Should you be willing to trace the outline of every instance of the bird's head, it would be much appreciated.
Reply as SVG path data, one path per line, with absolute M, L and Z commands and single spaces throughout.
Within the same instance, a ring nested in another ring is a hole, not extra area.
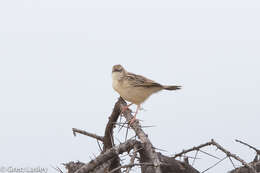
M 126 70 L 122 67 L 124 66 L 121 66 L 119 63 L 118 65 L 114 65 L 112 69 L 112 76 L 118 79 L 118 80 L 126 74 Z
M 112 73 L 116 72 L 121 73 L 124 71 L 125 71 L 123 67 L 121 66 L 123 65 L 117 64 L 119 65 L 114 65 L 112 69 Z

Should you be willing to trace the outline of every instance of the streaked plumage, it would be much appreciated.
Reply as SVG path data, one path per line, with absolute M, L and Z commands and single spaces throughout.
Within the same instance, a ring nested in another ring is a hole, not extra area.
M 181 86 L 171 85 L 173 86 L 168 86 L 162 85 L 158 83 L 143 76 L 128 72 L 120 65 L 114 65 L 112 69 L 112 85 L 114 89 L 114 90 L 118 92 L 122 98 L 138 106 L 135 115 L 140 107 L 140 103 L 141 104 L 154 93 L 155 93 L 164 89 L 167 90 L 177 90 L 181 88 Z

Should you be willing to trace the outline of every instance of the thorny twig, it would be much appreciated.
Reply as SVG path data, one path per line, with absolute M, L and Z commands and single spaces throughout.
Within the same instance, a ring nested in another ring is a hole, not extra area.
M 130 160 L 130 164 L 134 164 L 135 159 L 137 155 L 137 147 L 134 147 L 134 151 L 132 156 Z M 126 173 L 129 173 L 131 169 L 131 167 L 128 167 L 126 171 Z
M 205 170 L 200 173 L 203 173 L 209 170 L 217 165 L 228 157 L 229 156 L 227 156 L 223 158 L 216 163 Z
M 193 160 L 192 165 L 193 166 L 197 157 L 198 151 L 200 150 L 197 150 L 195 154 L 195 156 Z
M 58 172 L 60 173 L 64 173 L 63 172 L 57 165 L 56 167 L 52 166 L 50 166 Z
M 98 156 L 93 160 L 83 166 L 74 173 L 83 173 L 93 171 L 95 168 L 104 163 L 108 160 L 109 160 L 122 153 L 128 151 L 134 147 L 135 145 L 139 143 L 138 141 L 134 140 L 129 140 L 124 143 L 117 146 L 113 148 L 108 149 L 107 151 L 102 154 Z
M 236 139 L 235 141 L 247 146 L 252 149 L 255 150 L 258 155 L 260 155 L 260 150 L 244 142 L 240 140 L 238 140 Z
M 199 149 L 204 147 L 207 146 L 212 145 L 212 142 L 208 142 L 203 144 L 202 144 L 198 146 L 196 146 L 190 149 L 184 150 L 181 152 L 174 155 L 173 158 L 179 157 L 182 156 L 182 155 L 192 151 L 199 150 Z
M 90 137 L 94 138 L 103 142 L 104 141 L 104 137 L 102 136 L 97 135 L 93 133 L 90 133 L 86 131 L 74 128 L 72 128 L 73 134 L 75 137 L 76 135 L 76 133 L 82 134 Z
M 225 153 L 228 157 L 231 157 L 239 161 L 240 162 L 253 173 L 256 173 L 255 169 L 243 160 L 238 156 L 237 156 L 234 154 L 233 154 L 224 148 L 219 144 L 212 139 L 211 141 L 213 145 L 214 145 L 219 149 Z
M 139 120 L 136 121 L 129 126 L 135 131 L 135 132 L 138 137 L 143 144 L 144 142 L 146 146 L 145 148 L 147 155 L 148 153 L 148 159 L 149 157 L 152 161 L 155 167 L 154 169 L 155 173 L 162 173 L 160 166 L 161 164 L 160 160 L 158 155 L 153 148 L 153 146 L 150 140 L 144 132 L 141 127 L 139 123 Z M 133 116 L 130 110 L 127 110 L 123 112 L 123 115 L 127 121 L 128 122 L 130 122 Z M 123 107 L 126 106 L 126 103 L 120 96 L 119 100 L 121 103 L 121 110 L 123 110 Z
M 142 127 L 147 127 L 139 124 L 138 120 L 129 126 L 135 131 L 136 136 L 140 139 L 141 143 L 139 141 L 130 139 L 124 143 L 114 147 L 113 134 L 113 128 L 117 125 L 124 127 L 132 118 L 131 112 L 129 109 L 122 113 L 126 119 L 126 123 L 118 123 L 116 122 L 125 103 L 121 98 L 120 98 L 116 104 L 112 114 L 109 119 L 109 123 L 108 123 L 104 137 L 78 129 L 74 128 L 72 130 L 74 135 L 76 136 L 76 132 L 96 139 L 98 143 L 100 150 L 101 148 L 98 141 L 102 141 L 105 147 L 103 148 L 103 152 L 97 157 L 93 160 L 87 164 L 85 164 L 75 172 L 79 173 L 87 171 L 95 171 L 99 169 L 99 165 L 103 165 L 106 164 L 104 168 L 110 167 L 111 163 L 115 157 L 117 157 L 124 152 L 129 152 L 134 147 L 133 155 L 127 154 L 131 157 L 130 162 L 128 165 L 119 165 L 110 169 L 110 173 L 121 171 L 122 168 L 125 168 L 126 173 L 129 173 L 132 167 L 136 166 L 147 167 L 151 168 L 151 166 L 153 167 L 155 172 L 161 173 L 163 166 L 168 165 L 160 161 L 158 153 L 155 152 L 155 149 L 146 134 L 143 132 Z M 231 158 L 235 159 L 242 163 L 245 168 L 249 169 L 250 173 L 256 173 L 252 165 L 247 163 L 243 160 L 234 154 L 233 154 L 224 148 L 219 144 L 212 139 L 211 141 L 181 152 L 173 156 L 172 158 L 181 157 L 187 153 L 192 151 L 196 151 L 192 164 L 193 165 L 196 159 L 199 152 L 204 153 L 213 157 L 219 159 L 219 161 L 202 172 L 205 172 L 214 167 L 227 158 L 228 157 L 235 169 L 235 166 Z M 213 145 L 226 154 L 226 157 L 221 159 L 204 151 L 200 149 L 204 147 Z M 142 152 L 146 152 L 149 159 L 148 161 L 144 161 L 140 163 L 135 163 L 135 158 L 137 158 L 137 150 L 136 146 L 137 142 L 140 145 L 142 142 L 146 146 L 142 148 Z M 242 141 L 237 140 L 235 141 L 243 144 L 256 151 L 258 155 L 260 155 L 260 151 L 254 147 Z M 108 141 L 109 145 L 105 145 L 105 141 Z M 123 149 L 118 150 L 121 146 Z
M 199 149 L 201 148 L 212 145 L 216 146 L 217 148 L 226 154 L 229 158 L 231 157 L 242 163 L 242 165 L 249 169 L 252 173 L 256 173 L 255 169 L 250 165 L 240 158 L 240 157 L 233 154 L 224 148 L 219 144 L 212 139 L 211 141 L 200 145 L 187 150 L 183 150 L 183 151 L 179 153 L 174 155 L 173 158 L 179 157 L 182 156 L 182 155 L 192 151 L 199 151 L 203 152 L 203 151 Z M 215 164 L 209 168 L 204 171 L 202 172 L 204 172 L 210 169 L 215 166 L 223 160 L 226 158 L 224 158 L 220 160 Z M 241 141 L 239 142 L 248 146 L 250 146 L 250 148 L 256 149 L 257 152 L 257 149 Z M 236 167 L 235 166 L 232 160 L 230 159 L 231 162 L 234 167 Z M 214 158 L 218 158 L 216 157 L 214 156 Z M 212 156 L 214 155 L 209 155 Z
M 221 159 L 216 156 L 213 155 L 200 149 L 198 150 L 203 153 L 216 159 L 221 160 Z
M 100 152 L 102 152 L 102 149 L 100 144 L 98 140 L 95 141 L 97 142 Z

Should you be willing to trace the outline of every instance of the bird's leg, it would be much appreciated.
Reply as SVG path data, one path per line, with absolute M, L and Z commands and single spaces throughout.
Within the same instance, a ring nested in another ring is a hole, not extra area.
M 130 125 L 136 121 L 136 116 L 138 112 L 139 108 L 140 110 L 140 105 L 137 105 L 137 108 L 133 118 L 131 119 L 130 124 Z
M 123 106 L 121 113 L 121 114 L 127 110 L 133 103 L 130 104 L 126 106 Z
M 122 114 L 132 105 L 134 104 L 132 103 L 125 106 L 122 106 L 122 110 L 120 114 Z M 119 130 L 119 131 L 123 128 L 126 123 L 127 125 L 127 121 L 124 123 L 123 123 Z

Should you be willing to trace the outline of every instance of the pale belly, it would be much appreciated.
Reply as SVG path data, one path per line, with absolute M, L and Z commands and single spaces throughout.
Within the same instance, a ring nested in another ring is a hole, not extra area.
M 141 87 L 136 87 L 130 86 L 126 84 L 118 83 L 118 81 L 114 81 L 113 83 L 113 87 L 120 95 L 123 99 L 130 102 L 138 105 L 144 102 L 149 96 L 155 92 L 154 90 L 150 88 L 150 89 L 145 88 Z

